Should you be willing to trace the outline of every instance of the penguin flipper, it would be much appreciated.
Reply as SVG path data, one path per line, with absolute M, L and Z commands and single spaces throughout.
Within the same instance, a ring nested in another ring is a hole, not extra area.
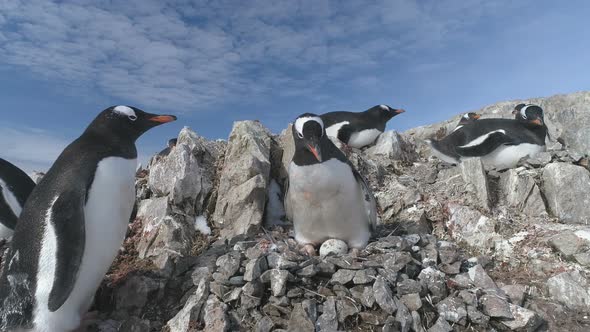
M 504 130 L 498 130 L 487 134 L 474 140 L 466 145 L 457 147 L 456 152 L 460 155 L 464 157 L 475 157 L 484 156 L 492 152 L 502 145 L 513 145 L 515 144 L 512 138 L 506 135 Z
M 355 178 L 361 189 L 362 196 L 364 205 L 366 209 L 367 214 L 371 231 L 375 231 L 378 223 L 377 216 L 377 206 L 376 202 L 375 197 L 371 189 L 365 180 L 362 176 L 353 166 L 349 161 L 349 164 L 352 169 Z
M 85 201 L 84 195 L 78 192 L 70 191 L 61 194 L 51 208 L 51 218 L 55 231 L 57 250 L 55 277 L 48 301 L 48 307 L 50 311 L 56 311 L 64 304 L 73 289 L 78 273 L 81 264 L 84 251 L 85 239 L 84 205 Z
M 349 124 L 344 124 L 338 131 L 338 133 L 337 138 L 342 142 L 347 144 L 350 139 L 350 138 L 355 131 L 353 127 Z

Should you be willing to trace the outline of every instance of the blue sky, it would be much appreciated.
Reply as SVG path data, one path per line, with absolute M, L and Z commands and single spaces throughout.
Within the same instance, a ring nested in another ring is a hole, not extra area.
M 258 119 L 274 132 L 279 132 L 301 112 L 362 111 L 376 104 L 385 104 L 406 109 L 406 113 L 389 122 L 388 129 L 402 130 L 434 122 L 502 100 L 536 97 L 590 89 L 590 40 L 587 36 L 590 2 L 581 0 L 563 1 L 529 0 L 517 1 L 487 0 L 295 1 L 151 1 L 64 1 L 8 0 L 0 3 L 0 155 L 28 170 L 47 168 L 67 144 L 78 136 L 98 112 L 111 105 L 124 104 L 136 106 L 147 111 L 176 114 L 180 120 L 148 132 L 138 143 L 142 160 L 158 150 L 185 125 L 207 138 L 227 138 L 234 120 Z

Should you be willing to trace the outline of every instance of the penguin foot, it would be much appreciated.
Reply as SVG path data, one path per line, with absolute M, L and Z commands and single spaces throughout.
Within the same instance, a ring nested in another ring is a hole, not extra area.
M 317 256 L 317 253 L 315 247 L 311 244 L 307 244 L 302 247 L 301 252 L 309 256 Z

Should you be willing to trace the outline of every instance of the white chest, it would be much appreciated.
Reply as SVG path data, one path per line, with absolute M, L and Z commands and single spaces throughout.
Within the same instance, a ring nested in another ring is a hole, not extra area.
M 373 143 L 378 137 L 382 132 L 376 129 L 366 129 L 352 134 L 349 140 L 348 145 L 354 148 L 359 149 L 363 147 Z
M 308 195 L 329 197 L 344 190 L 349 190 L 357 185 L 349 165 L 336 159 L 332 159 L 322 163 L 306 166 L 298 166 L 294 163 L 290 163 L 289 174 L 290 185 L 294 192 L 306 192 Z

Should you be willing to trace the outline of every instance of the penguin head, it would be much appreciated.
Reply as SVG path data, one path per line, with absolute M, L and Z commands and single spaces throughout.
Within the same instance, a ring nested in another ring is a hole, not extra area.
M 161 115 L 148 113 L 134 107 L 130 106 L 119 105 L 110 107 L 102 111 L 93 121 L 86 130 L 88 131 L 105 135 L 114 136 L 124 140 L 129 139 L 134 142 L 144 133 L 148 130 L 156 126 L 176 120 L 176 116 L 170 115 Z
M 477 120 L 481 117 L 480 115 L 474 112 L 471 112 L 464 114 L 461 118 L 459 125 L 464 125 L 475 122 Z
M 293 126 L 293 133 L 296 149 L 311 154 L 318 162 L 322 162 L 321 140 L 325 138 L 325 133 L 324 124 L 321 118 L 317 115 L 310 113 L 306 113 L 299 116 L 296 120 Z
M 382 105 L 377 105 L 370 108 L 367 112 L 372 118 L 379 119 L 383 121 L 387 121 L 396 116 L 400 114 L 405 112 L 405 110 L 401 109 L 395 109 L 387 105 L 386 105 L 380 104 Z
M 530 104 L 518 104 L 512 113 L 515 115 L 515 119 L 520 122 L 530 127 L 545 126 L 544 115 L 542 108 L 536 105 Z

